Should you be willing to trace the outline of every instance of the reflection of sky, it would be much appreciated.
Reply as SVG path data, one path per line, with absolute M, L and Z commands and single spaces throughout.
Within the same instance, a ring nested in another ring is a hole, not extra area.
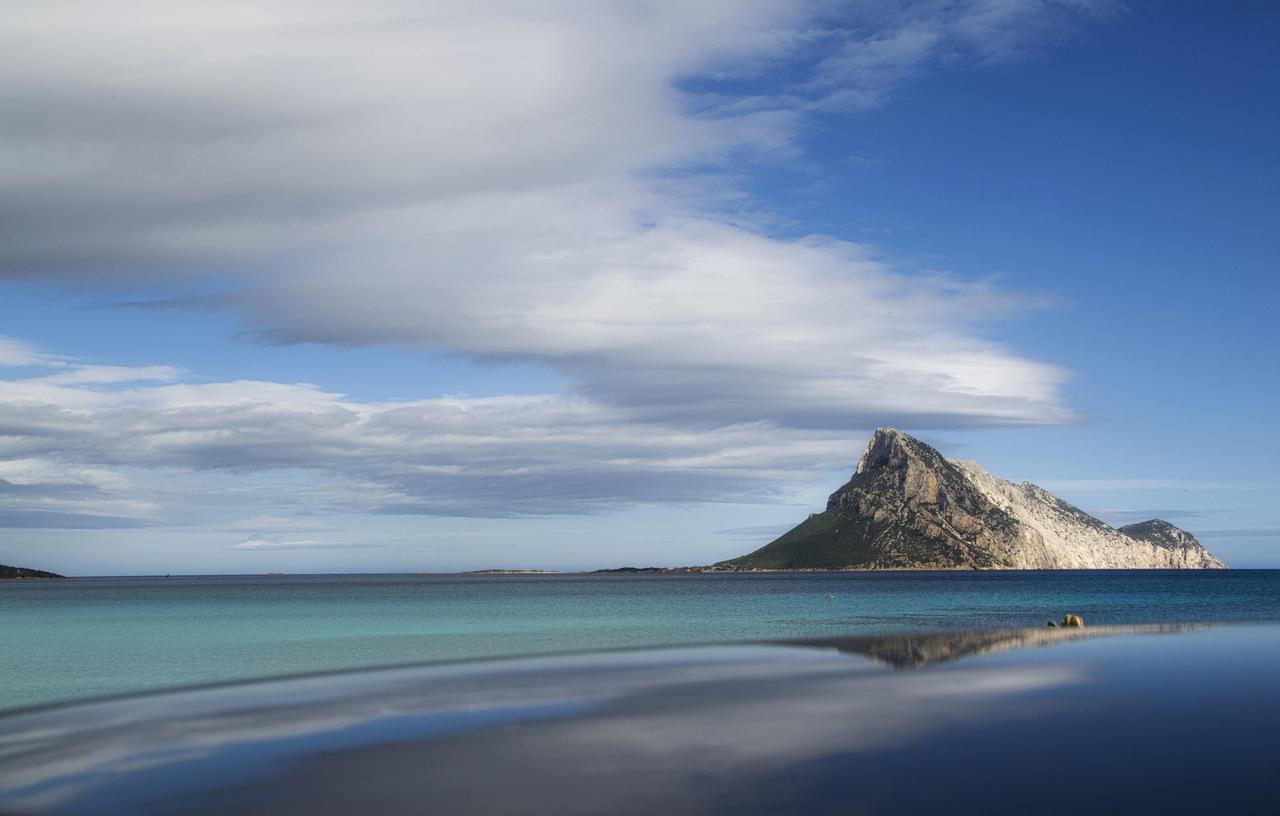
M 292 736 L 263 737 L 251 742 L 243 732 L 223 735 L 228 741 L 176 750 L 168 748 L 130 754 L 115 764 L 38 783 L 29 789 L 15 791 L 15 799 L 39 802 L 47 794 L 49 806 L 64 806 L 71 810 L 90 808 L 100 799 L 121 805 L 134 803 L 139 795 L 151 800 L 185 796 L 209 787 L 211 780 L 253 782 L 279 772 L 289 761 L 299 755 L 355 750 L 371 745 L 437 738 L 450 733 L 545 718 L 579 715 L 589 707 L 585 702 L 528 706 L 504 706 L 426 714 L 395 713 L 328 729 L 317 721 Z
M 1 739 L 0 803 L 10 799 L 51 804 L 97 788 L 116 775 L 131 775 L 200 761 L 223 762 L 225 752 L 239 752 L 252 743 L 323 751 L 368 739 L 424 738 L 440 732 L 561 713 L 658 684 L 700 683 L 746 675 L 756 678 L 788 676 L 797 670 L 791 651 L 764 647 L 729 647 L 707 650 L 619 653 L 606 658 L 542 658 L 328 676 L 130 699 L 10 718 L 5 724 L 18 726 Z M 807 660 L 849 671 L 848 663 L 832 654 L 815 653 Z M 93 712 L 89 724 L 82 718 L 85 711 Z
M 1232 779 L 1249 770 L 1246 751 L 1257 751 L 1263 725 L 1279 724 L 1268 687 L 1280 655 L 1280 627 L 1239 627 L 1161 636 L 1125 634 L 981 656 L 899 673 L 835 650 L 776 646 L 699 648 L 418 668 L 230 687 L 37 712 L 0 721 L 0 803 L 11 808 L 60 808 L 72 812 L 198 812 L 196 805 L 250 812 L 292 808 L 312 813 L 343 812 L 364 798 L 407 810 L 427 793 L 436 812 L 617 809 L 681 812 L 765 802 L 777 797 L 852 796 L 855 780 L 868 797 L 890 795 L 889 781 L 939 767 L 989 766 L 1013 789 L 1050 770 L 1036 765 L 1039 757 L 1058 756 L 1054 763 L 1123 767 L 1126 779 L 1143 780 L 1172 752 Z M 184 798 L 214 786 L 221 790 L 205 798 Z M 1004 778 L 1014 768 L 1023 781 Z

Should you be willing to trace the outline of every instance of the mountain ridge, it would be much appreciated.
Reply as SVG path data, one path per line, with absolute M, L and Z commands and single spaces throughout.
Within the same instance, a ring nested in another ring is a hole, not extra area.
M 995 477 L 973 462 L 948 459 L 927 444 L 896 429 L 882 428 L 873 433 L 850 481 L 830 495 L 826 511 L 813 515 L 776 540 L 750 554 L 715 564 L 716 570 L 895 569 L 1079 569 L 1226 568 L 1194 536 L 1159 518 L 1116 529 L 1031 482 L 1017 484 Z

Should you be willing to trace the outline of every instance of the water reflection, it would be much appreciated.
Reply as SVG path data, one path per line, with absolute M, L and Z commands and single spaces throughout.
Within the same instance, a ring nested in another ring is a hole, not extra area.
M 907 633 L 835 639 L 782 640 L 783 645 L 810 646 L 820 648 L 833 648 L 843 653 L 868 657 L 880 664 L 901 670 L 915 670 L 932 664 L 1029 647 L 1043 647 L 1070 641 L 1121 634 L 1145 634 L 1187 632 L 1205 629 L 1204 625 L 1157 624 L 1134 626 L 1113 626 L 1086 628 L 1060 628 L 962 631 L 925 633 Z
M 1280 656 L 1280 626 L 1187 632 L 1179 627 L 952 633 L 767 645 L 658 650 L 397 669 L 213 688 L 0 716 L 0 811 L 20 813 L 391 813 L 900 811 L 906 809 L 999 812 L 1204 806 L 1212 788 L 1216 810 L 1230 809 L 1232 797 L 1269 795 L 1267 758 L 1280 714 L 1269 690 Z M 1032 649 L 1010 660 L 1010 649 L 1068 643 L 1074 647 Z

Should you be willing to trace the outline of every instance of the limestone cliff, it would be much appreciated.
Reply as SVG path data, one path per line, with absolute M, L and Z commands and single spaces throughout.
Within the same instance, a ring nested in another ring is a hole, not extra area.
M 1159 519 L 1115 529 L 1031 483 L 1015 484 L 992 476 L 975 463 L 947 459 L 921 441 L 894 429 L 880 429 L 873 434 L 850 482 L 831 495 L 825 512 L 816 514 L 770 544 L 746 556 L 716 565 L 720 569 L 996 569 L 1225 568 L 1224 564 L 1208 552 L 1189 534 Z

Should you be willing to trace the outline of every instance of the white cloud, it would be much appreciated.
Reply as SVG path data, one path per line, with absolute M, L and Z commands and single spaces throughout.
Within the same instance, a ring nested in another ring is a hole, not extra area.
M 134 481 L 111 467 L 84 461 L 67 461 L 58 455 L 29 457 L 13 455 L 13 448 L 7 445 L 14 440 L 0 408 L 0 527 L 50 527 L 95 528 L 132 527 L 146 525 L 159 506 L 151 497 L 139 494 Z
M 243 551 L 271 551 L 294 550 L 371 548 L 376 548 L 377 545 L 352 543 L 334 543 L 311 539 L 290 539 L 280 536 L 253 534 L 233 545 L 231 549 Z
M 585 512 L 631 503 L 766 500 L 799 474 L 841 463 L 859 429 L 885 423 L 932 427 L 1063 422 L 1074 418 L 1058 393 L 1066 373 L 987 339 L 987 324 L 1038 305 L 983 283 L 907 273 L 885 264 L 869 248 L 820 236 L 784 241 L 718 208 L 733 192 L 725 178 L 748 163 L 797 154 L 811 112 L 882 104 L 896 83 L 943 60 L 1002 58 L 1064 29 L 1082 4 L 1061 2 L 797 3 L 776 0 L 476 2 L 239 0 L 221 3 L 65 0 L 0 6 L 0 276 L 80 283 L 144 282 L 185 298 L 184 282 L 218 280 L 221 294 L 207 302 L 232 310 L 263 340 L 441 349 L 481 359 L 529 359 L 565 373 L 569 391 L 547 396 L 367 404 L 312 386 L 275 382 L 187 383 L 177 368 L 71 365 L 46 376 L 0 382 L 0 456 L 142 472 L 309 473 L 331 508 L 468 515 Z M 17 341 L 0 341 L 0 365 L 51 365 L 54 359 Z
M 45 366 L 55 363 L 57 359 L 45 353 L 33 345 L 15 338 L 0 336 L 0 367 L 22 367 Z
M 509 516 L 592 512 L 658 503 L 777 500 L 789 486 L 823 468 L 848 467 L 848 441 L 840 434 L 753 422 L 702 428 L 632 416 L 630 411 L 578 397 L 552 395 L 435 399 L 380 403 L 362 402 L 309 385 L 248 381 L 213 383 L 143 383 L 103 390 L 91 382 L 55 382 L 39 377 L 0 382 L 0 476 L 13 488 L 0 494 L 0 509 L 13 513 L 11 526 L 56 526 L 74 513 L 90 514 L 107 526 L 185 522 L 196 504 L 222 504 L 236 509 L 292 506 L 296 511 L 488 516 Z M 292 515 L 264 511 L 232 526 L 256 532 L 304 528 Z M 18 524 L 36 510 L 53 508 L 63 513 L 40 524 Z M 201 481 L 203 475 L 227 474 L 227 482 Z
M 151 381 L 172 381 L 178 379 L 181 371 L 169 366 L 147 366 L 143 367 L 92 365 L 69 365 L 64 371 L 41 378 L 40 382 L 62 385 L 80 384 L 84 385 L 91 384 L 105 385 L 123 383 Z

